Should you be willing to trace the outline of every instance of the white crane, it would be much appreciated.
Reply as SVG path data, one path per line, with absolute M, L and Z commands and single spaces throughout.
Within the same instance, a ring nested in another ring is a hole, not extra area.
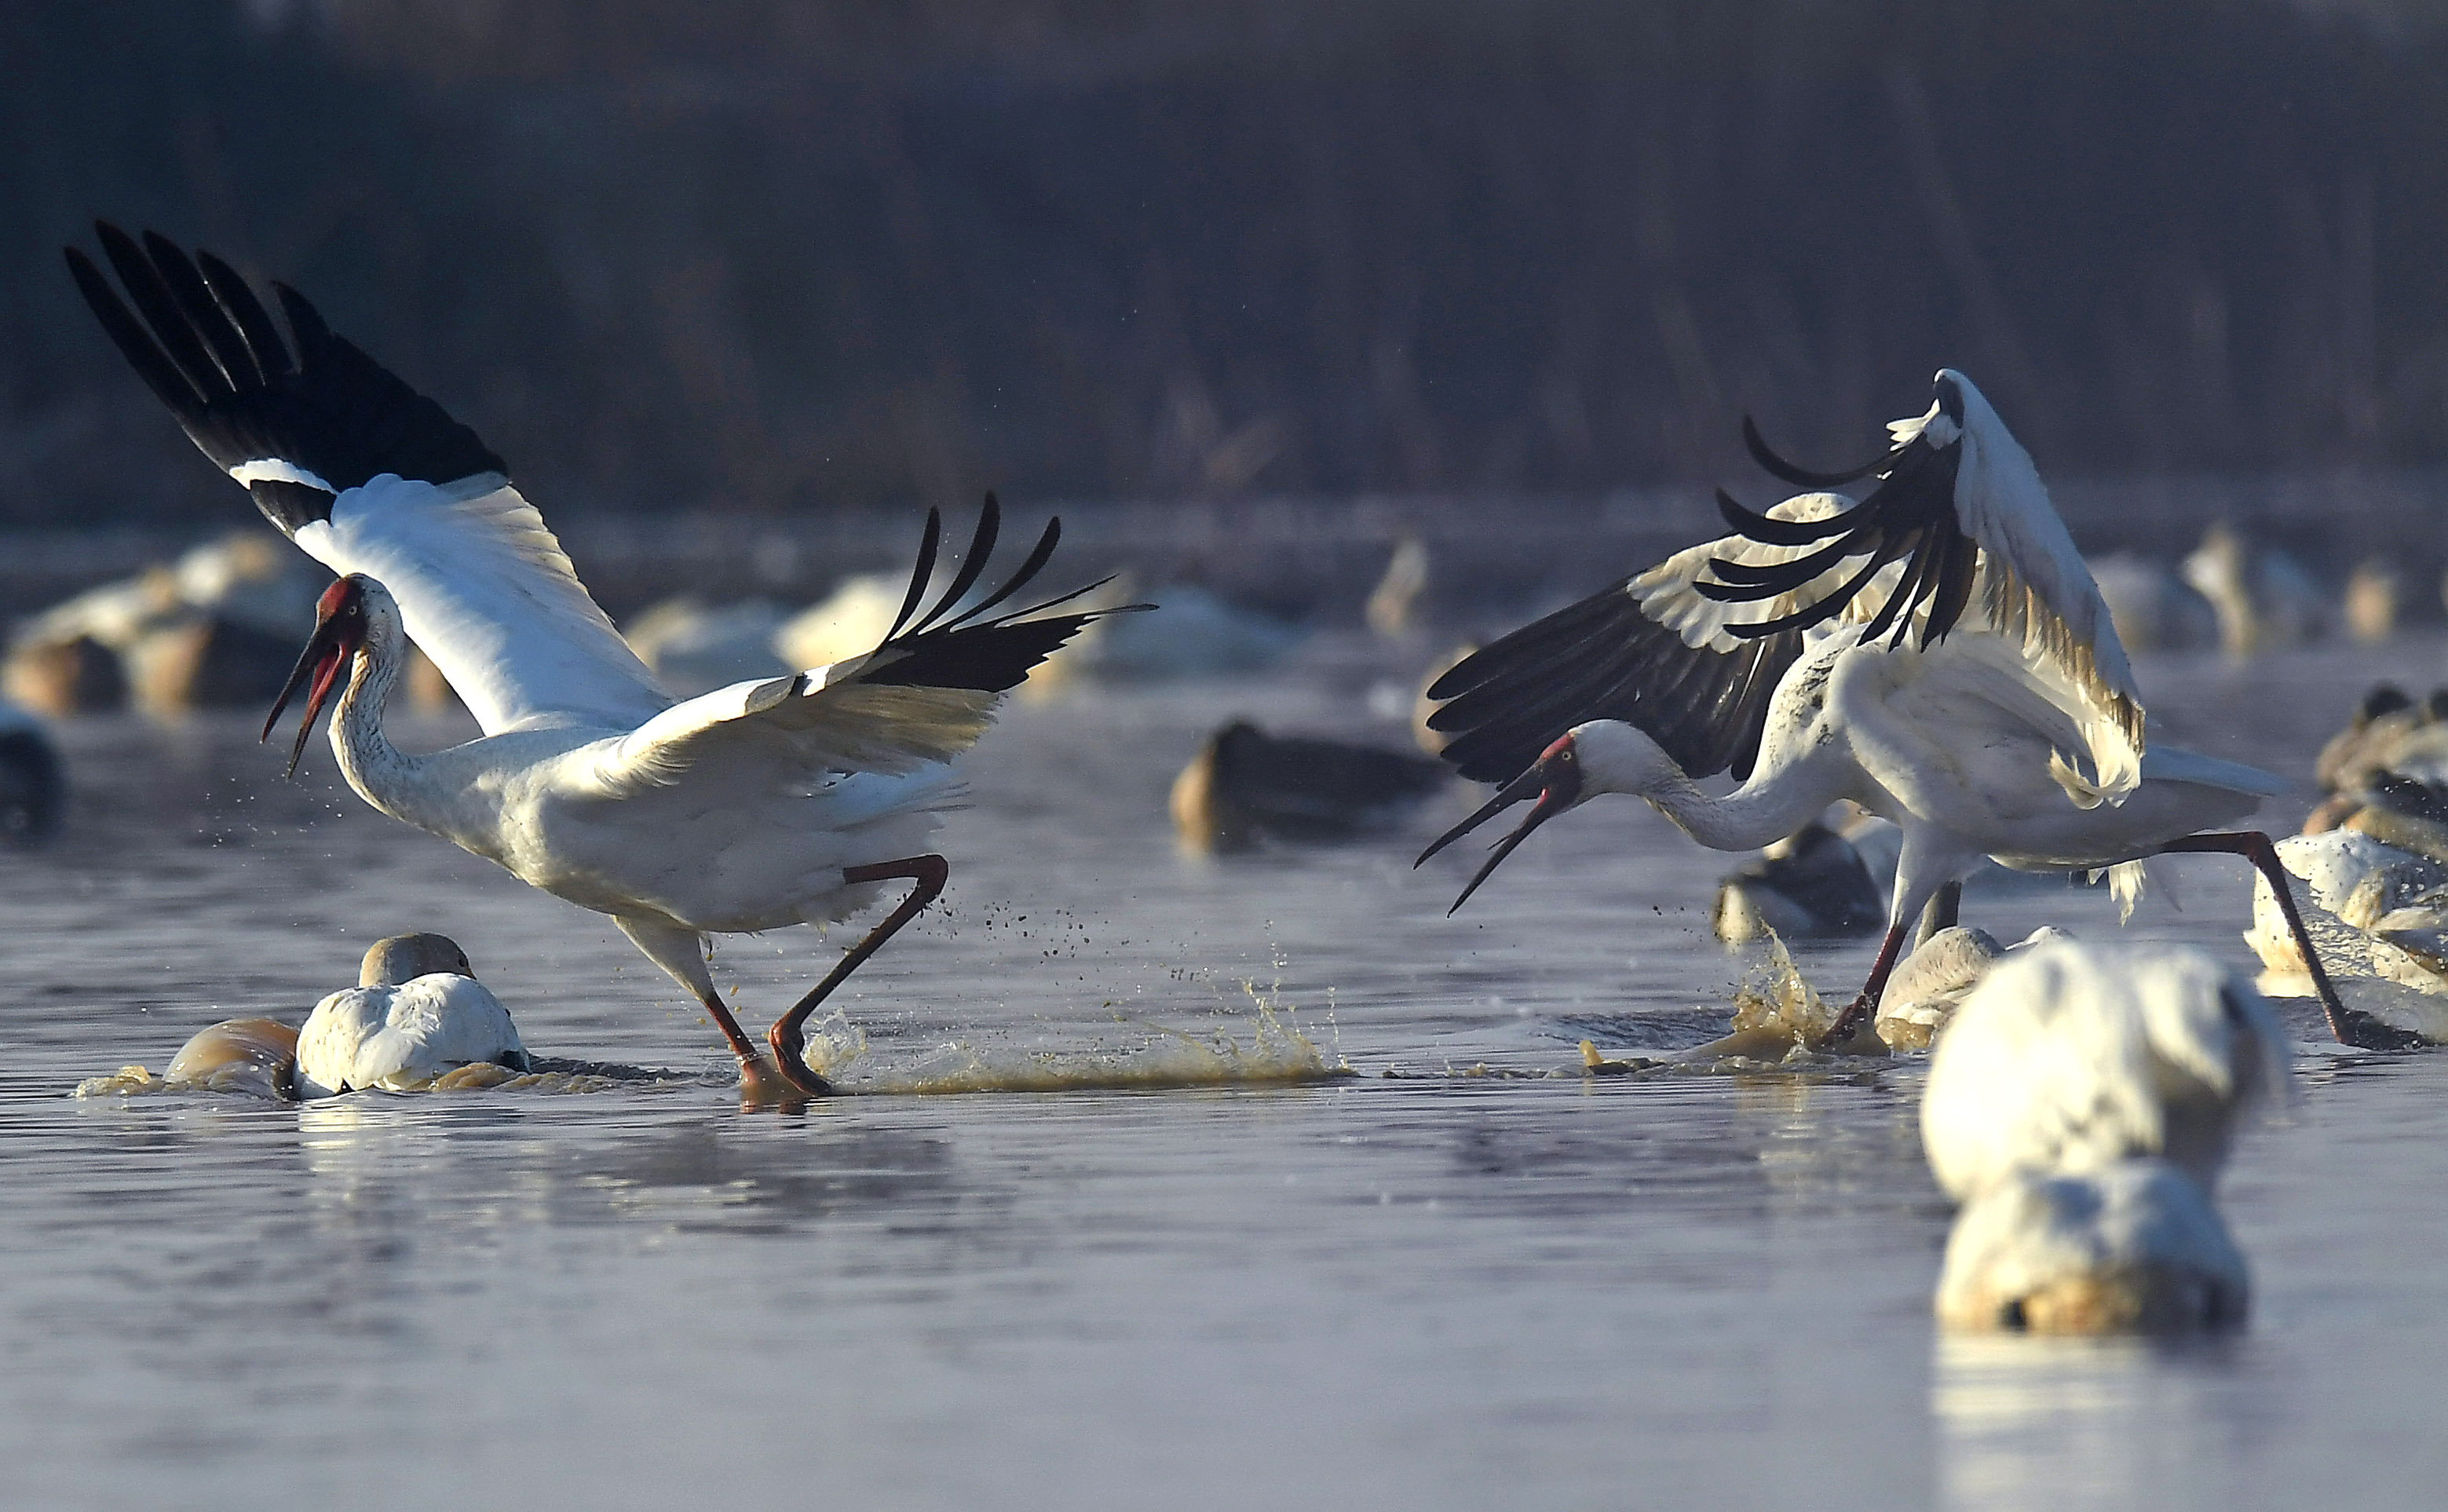
M 2368 1048 L 2406 1048 L 2412 1039 L 2343 1004 L 2318 966 L 2269 839 L 2260 833 L 2197 833 L 2246 815 L 2285 784 L 2252 768 L 2166 746 L 2151 746 L 2138 764 L 2138 782 L 2112 805 L 2066 756 L 2083 744 L 2085 694 L 2034 647 L 1981 631 L 1960 633 L 1927 648 L 1875 643 L 1852 629 L 1825 640 L 1788 670 L 1757 722 L 1758 757 L 1747 781 L 1723 797 L 1705 793 L 1649 733 L 1618 718 L 1576 725 L 1487 804 L 1429 847 L 1422 861 L 1517 800 L 1538 800 L 1462 891 L 1456 909 L 1530 833 L 1555 815 L 1608 792 L 1642 796 L 1704 846 L 1747 851 L 1789 833 L 1842 797 L 1899 825 L 1903 834 L 1885 936 L 1864 991 L 1821 1043 L 1836 1043 L 1876 1006 L 1914 918 L 1941 887 L 1959 880 L 1985 857 L 2024 871 L 2117 869 L 2112 879 L 2128 899 L 2140 885 L 2138 861 L 2158 852 L 2221 851 L 2245 855 L 2269 878 L 2313 971 L 2318 993 L 2339 1040 Z
M 885 881 L 908 879 L 912 892 L 768 1032 L 776 1075 L 799 1095 L 831 1090 L 802 1061 L 801 1024 L 843 979 L 943 890 L 948 866 L 924 843 L 959 790 L 949 762 L 983 735 L 1003 694 L 1097 613 L 1044 614 L 1077 594 L 995 615 L 1051 558 L 1059 521 L 1000 588 L 954 613 L 985 569 L 1001 520 L 991 494 L 966 559 L 948 585 L 927 606 L 942 529 L 931 511 L 902 613 L 876 649 L 847 661 L 674 703 L 588 596 L 552 533 L 477 435 L 329 329 L 305 298 L 275 283 L 296 353 L 246 282 L 218 258 L 100 225 L 102 245 L 136 314 L 83 252 L 67 251 L 75 281 L 122 352 L 196 442 L 298 546 L 343 577 L 321 596 L 316 628 L 272 717 L 312 679 L 292 764 L 345 666 L 349 676 L 331 735 L 346 780 L 374 807 L 462 846 L 561 898 L 611 916 L 639 947 L 700 1002 L 739 1061 L 749 1092 L 779 1095 L 706 970 L 706 935 L 840 919 L 870 904 Z M 482 738 L 427 756 L 400 752 L 382 735 L 380 711 L 411 639 L 434 661 L 485 731 Z
M 1842 1032 L 1873 1011 L 1912 921 L 1936 898 L 1933 925 L 1952 924 L 1960 878 L 1984 855 L 2028 869 L 2096 869 L 2171 850 L 2231 850 L 2278 873 L 2266 836 L 2192 833 L 2247 814 L 2283 784 L 2255 770 L 2182 752 L 2146 756 L 2143 708 L 2108 611 L 2026 454 L 1967 377 L 1941 369 L 1928 412 L 1889 426 L 1893 446 L 1879 461 L 1846 473 L 1815 474 L 1778 458 L 1747 418 L 1744 436 L 1761 465 L 1789 483 L 1820 488 L 1877 476 L 1862 503 L 1826 491 L 1798 495 L 1756 515 L 1720 491 L 1719 510 L 1738 533 L 1691 549 L 1501 638 L 1432 683 L 1430 728 L 1451 736 L 1442 754 L 1467 777 L 1504 784 L 1487 806 L 1429 848 L 1429 855 L 1511 802 L 1540 800 L 1462 894 L 1463 898 L 1540 822 L 1600 791 L 1640 793 L 1709 846 L 1742 851 L 1783 838 L 1846 795 L 1905 831 L 1884 941 L 1863 994 L 1838 1023 Z M 2397 1032 L 2343 1006 L 2324 980 L 2322 999 L 2341 1038 L 2359 1044 L 2398 1044 Z M 1731 769 L 1745 785 L 1724 800 L 1708 797 L 1691 780 Z M 2125 896 L 2139 885 L 2138 867 L 2117 873 Z
M 439 934 L 421 933 L 385 938 L 370 948 L 362 961 L 359 986 L 322 998 L 296 1034 L 294 1086 L 300 1099 L 322 1099 L 349 1091 L 417 1089 L 456 1068 L 486 1062 L 526 1071 L 530 1062 L 507 1009 L 476 979 L 463 949 Z
M 1754 514 L 1719 490 L 1719 510 L 1737 534 L 1694 546 L 1501 639 L 1452 667 L 1427 690 L 1443 705 L 1427 724 L 1451 737 L 1442 754 L 1474 781 L 1507 782 L 1571 726 L 1597 718 L 1620 718 L 1643 727 L 1693 776 L 1748 773 L 1760 737 L 1759 718 L 1781 679 L 1813 641 L 1858 623 L 1861 641 L 1936 645 L 1967 616 L 2052 663 L 2080 697 L 2082 749 L 2102 795 L 2112 801 L 2138 782 L 2144 711 L 2107 607 L 2023 450 L 1966 376 L 1941 369 L 1927 413 L 1889 425 L 1893 447 L 1871 465 L 1844 473 L 1815 474 L 1778 458 L 1747 417 L 1743 432 L 1757 460 L 1782 480 L 1819 490 L 1875 475 L 1875 486 L 1859 504 L 1841 494 L 1814 490 Z

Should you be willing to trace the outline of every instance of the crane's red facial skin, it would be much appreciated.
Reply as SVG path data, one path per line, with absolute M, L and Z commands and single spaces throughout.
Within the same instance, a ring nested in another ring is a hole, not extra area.
M 292 777 L 310 734 L 347 662 L 363 644 L 367 634 L 362 586 L 354 574 L 335 582 L 317 601 L 317 624 L 266 720 L 261 737 L 267 740 L 274 725 L 302 684 L 308 687 L 305 709 L 286 771 Z
M 1501 790 L 1488 803 L 1444 835 L 1421 855 L 1422 861 L 1509 805 L 1536 794 L 1538 800 L 1519 827 L 1501 841 L 1448 910 L 1449 917 L 1535 828 L 1581 801 L 1583 783 L 1578 754 L 1571 734 L 1553 741 L 1537 763 Z

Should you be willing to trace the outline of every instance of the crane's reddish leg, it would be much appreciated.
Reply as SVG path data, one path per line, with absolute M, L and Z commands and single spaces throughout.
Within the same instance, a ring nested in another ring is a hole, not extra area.
M 879 947 L 939 895 L 948 880 L 948 865 L 942 856 L 930 853 L 908 859 L 843 869 L 845 883 L 856 884 L 905 878 L 914 881 L 913 890 L 897 909 L 845 955 L 832 971 L 770 1028 L 768 1038 L 779 1074 L 796 1089 L 809 1096 L 830 1095 L 832 1086 L 805 1065 L 802 1024 L 843 981 Z
M 758 1056 L 755 1044 L 744 1033 L 735 1018 L 715 993 L 709 991 L 699 1000 L 725 1039 L 731 1050 L 745 1067 L 753 1063 Z
M 2346 1006 L 2339 997 L 2309 937 L 2292 894 L 2289 880 L 2267 834 L 2258 832 L 2198 833 L 2162 847 L 2163 852 L 2209 852 L 2239 854 L 2248 859 L 2267 881 L 2308 971 L 2335 1039 L 2359 1049 L 2400 1050 L 2419 1047 L 2425 1043 L 2419 1036 L 2392 1027 L 2369 1014 Z
M 1899 921 L 1888 928 L 1861 994 L 1839 1017 L 1829 1030 L 1813 1042 L 1812 1049 L 1826 1048 L 1840 1043 L 1850 1035 L 1865 1018 L 1874 1014 L 1888 980 L 1898 963 L 1910 925 Z

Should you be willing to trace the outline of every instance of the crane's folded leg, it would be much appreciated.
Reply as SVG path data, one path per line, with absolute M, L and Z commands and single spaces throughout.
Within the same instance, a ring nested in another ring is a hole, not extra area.
M 2341 1043 L 2362 1049 L 2397 1050 L 2418 1048 L 2425 1043 L 2419 1036 L 2393 1027 L 2373 1016 L 2343 1005 L 2331 982 L 2304 924 L 2292 893 L 2289 879 L 2267 834 L 2258 832 L 2196 833 L 2162 847 L 2162 852 L 2229 852 L 2247 857 L 2267 881 L 2309 974 L 2334 1037 Z
M 779 1073 L 801 1091 L 815 1097 L 830 1094 L 832 1086 L 805 1065 L 802 1026 L 807 1019 L 843 981 L 889 939 L 941 893 L 948 879 L 948 865 L 943 856 L 930 853 L 910 858 L 843 869 L 844 882 L 854 885 L 907 877 L 916 883 L 910 894 L 839 962 L 828 975 L 770 1028 L 768 1038 Z

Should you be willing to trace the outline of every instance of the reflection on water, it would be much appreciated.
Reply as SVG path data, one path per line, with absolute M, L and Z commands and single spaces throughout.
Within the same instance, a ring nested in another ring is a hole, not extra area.
M 2300 1105 L 2243 1144 L 2221 1202 L 2254 1267 L 2256 1317 L 2242 1339 L 2179 1351 L 2023 1340 L 1933 1341 L 1929 1298 L 1949 1217 L 1917 1149 L 1922 1060 L 1674 1061 L 1722 1033 L 1751 963 L 1708 933 L 1714 857 L 1628 799 L 1545 828 L 1454 918 L 1455 872 L 1409 861 L 1466 799 L 1383 841 L 1185 865 L 1162 814 L 1169 777 L 1219 718 L 1348 731 L 1372 679 L 1327 661 L 1261 685 L 1097 696 L 1016 709 L 978 753 L 973 807 L 946 826 L 951 891 L 850 982 L 816 1044 L 853 1096 L 747 1118 L 712 1028 L 606 925 L 374 814 L 333 785 L 319 747 L 292 786 L 241 723 L 71 725 L 77 801 L 64 843 L 0 868 L 0 1166 L 11 1206 L 0 1243 L 0 1503 L 254 1504 L 294 1465 L 341 1466 L 361 1504 L 493 1503 L 507 1485 L 604 1506 L 779 1497 L 893 1505 L 2312 1505 L 2344 1483 L 2399 1505 L 2436 1501 L 2448 1407 L 2435 1388 L 2448 1302 L 2448 1057 L 2311 1059 Z M 97 1071 L 165 1059 L 197 1027 L 234 1015 L 301 1019 L 377 936 L 419 928 L 458 939 L 548 1063 L 540 1081 L 300 1105 L 219 1094 L 68 1096 Z M 2366 671 L 2309 653 L 2234 681 L 2216 660 L 2143 668 L 2171 738 L 2299 771 Z M 724 942 L 714 967 L 752 1024 L 792 1002 L 843 941 L 803 930 Z M 2136 929 L 2245 961 L 2243 874 L 2216 859 L 2194 865 L 2186 913 L 2148 913 Z M 2106 898 L 2022 889 L 1967 906 L 1991 933 L 2114 929 Z M 1797 945 L 1798 981 L 1841 1003 L 1868 965 L 1870 941 Z M 1586 1075 L 1582 1040 L 1629 1068 L 1616 1075 Z
M 2224 1485 L 2248 1503 L 2264 1500 L 2233 1477 L 2255 1439 L 2278 1425 L 2285 1389 L 2293 1376 L 2279 1349 L 2247 1337 L 2153 1341 L 1940 1336 L 1936 1345 L 1929 1406 L 1938 1427 L 1941 1487 L 1950 1506 L 2005 1509 L 2131 1504 L 2183 1488 L 2190 1500 L 2208 1501 Z

